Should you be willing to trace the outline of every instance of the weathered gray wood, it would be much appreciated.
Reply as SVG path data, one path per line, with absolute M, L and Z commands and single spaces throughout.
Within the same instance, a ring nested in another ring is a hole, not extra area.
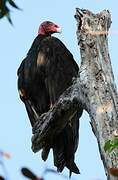
M 118 178 L 111 176 L 109 172 L 109 168 L 114 167 L 118 167 L 118 158 L 113 154 L 110 156 L 104 152 L 104 148 L 105 141 L 113 137 L 114 130 L 118 128 L 118 96 L 114 80 L 108 48 L 108 43 L 107 36 L 109 28 L 111 24 L 111 17 L 109 11 L 105 10 L 98 14 L 94 14 L 87 10 L 76 9 L 76 14 L 75 16 L 78 24 L 76 25 L 79 27 L 77 31 L 77 36 L 79 41 L 80 47 L 81 58 L 80 77 L 80 81 L 83 82 L 84 89 L 82 90 L 87 93 L 86 105 L 91 121 L 92 129 L 97 139 L 100 153 L 101 154 L 101 158 L 103 162 L 108 180 L 115 180 Z
M 79 108 L 81 116 L 82 109 L 84 109 L 88 112 L 90 116 L 92 129 L 97 139 L 102 161 L 104 165 L 106 174 L 108 180 L 114 180 L 118 179 L 109 174 L 109 168 L 114 167 L 118 167 L 118 158 L 113 154 L 109 155 L 105 153 L 103 147 L 106 140 L 112 138 L 114 130 L 118 129 L 118 96 L 114 80 L 110 59 L 108 50 L 108 46 L 107 37 L 109 28 L 111 24 L 111 17 L 109 12 L 104 10 L 100 13 L 95 15 L 91 12 L 87 10 L 82 10 L 77 8 L 75 17 L 77 21 L 77 36 L 80 47 L 81 58 L 80 77 L 79 77 L 73 81 L 73 85 L 65 91 L 59 99 L 56 105 L 48 112 L 44 114 L 40 117 L 38 121 L 33 128 L 32 148 L 35 153 L 41 149 L 45 148 L 47 143 L 51 143 L 54 135 L 62 129 L 66 124 L 70 116 L 72 116 Z
M 34 134 L 32 138 L 32 150 L 35 152 L 39 151 L 41 149 L 48 145 L 51 144 L 54 134 L 57 133 L 63 129 L 67 123 L 70 117 L 79 109 L 80 115 L 81 116 L 84 106 L 85 96 L 82 92 L 81 85 L 79 87 L 78 84 L 80 83 L 79 78 L 78 79 L 74 79 L 73 84 L 73 85 L 66 90 L 59 99 L 58 101 L 52 109 L 46 113 L 41 116 L 33 128 L 33 134 Z

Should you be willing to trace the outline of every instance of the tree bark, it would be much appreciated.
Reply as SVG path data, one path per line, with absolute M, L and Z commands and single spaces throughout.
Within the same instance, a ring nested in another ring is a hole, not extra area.
M 81 59 L 80 74 L 76 80 L 74 78 L 73 85 L 66 90 L 59 99 L 55 106 L 49 111 L 41 116 L 38 121 L 35 125 L 33 129 L 32 146 L 33 151 L 36 152 L 45 147 L 47 143 L 52 142 L 53 137 L 57 132 L 61 131 L 66 124 L 70 116 L 78 110 L 80 111 L 80 117 L 83 109 L 85 109 L 89 114 L 91 122 L 92 129 L 97 139 L 98 144 L 100 153 L 104 166 L 106 174 L 108 180 L 117 180 L 117 177 L 113 177 L 110 173 L 109 168 L 118 168 L 118 157 L 114 154 L 109 155 L 104 152 L 104 145 L 107 140 L 112 138 L 114 130 L 118 129 L 118 96 L 114 80 L 108 48 L 108 42 L 107 37 L 108 33 L 111 23 L 111 17 L 109 12 L 105 10 L 98 14 L 94 14 L 88 10 L 82 10 L 77 7 L 75 17 L 77 21 L 77 35 L 78 43 L 80 46 Z
M 107 140 L 112 138 L 114 130 L 118 128 L 118 96 L 114 80 L 108 48 L 108 42 L 107 37 L 109 28 L 111 24 L 111 17 L 109 12 L 105 10 L 98 14 L 94 14 L 88 10 L 84 10 L 76 9 L 76 14 L 75 16 L 77 20 L 78 26 L 77 35 L 80 45 L 81 60 L 80 75 L 80 81 L 83 82 L 84 89 L 82 90 L 87 93 L 86 101 L 87 113 L 88 111 L 91 121 L 92 129 L 97 139 L 98 144 L 100 153 L 104 166 L 107 177 L 108 180 L 116 180 L 117 178 L 112 176 L 109 172 L 109 169 L 113 167 L 118 167 L 118 158 L 115 154 L 109 155 L 104 152 L 104 145 Z

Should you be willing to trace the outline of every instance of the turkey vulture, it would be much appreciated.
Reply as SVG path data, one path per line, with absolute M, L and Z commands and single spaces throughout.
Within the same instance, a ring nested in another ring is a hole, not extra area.
M 45 21 L 39 26 L 38 35 L 35 39 L 31 47 L 28 52 L 26 58 L 22 62 L 18 70 L 18 89 L 21 100 L 24 102 L 32 127 L 33 126 L 41 114 L 47 112 L 55 104 L 59 97 L 72 83 L 73 77 L 77 77 L 79 69 L 78 66 L 69 50 L 66 47 L 57 37 L 51 36 L 53 33 L 57 33 L 61 31 L 61 28 L 56 24 L 49 21 Z M 66 166 L 70 171 L 70 176 L 72 172 L 79 174 L 79 170 L 74 161 L 74 155 L 78 145 L 78 140 L 79 136 L 78 132 L 79 126 L 79 119 L 82 112 L 76 112 L 70 119 L 69 123 L 66 126 L 59 134 L 55 134 L 52 145 L 48 145 L 44 149 L 42 153 L 42 159 L 45 160 L 47 159 L 50 148 L 53 148 L 54 164 L 60 173 Z

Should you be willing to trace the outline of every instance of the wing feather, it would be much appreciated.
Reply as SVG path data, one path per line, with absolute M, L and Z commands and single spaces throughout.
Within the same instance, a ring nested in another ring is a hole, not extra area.
M 48 89 L 51 104 L 55 104 L 59 97 L 72 83 L 73 77 L 77 77 L 79 69 L 78 66 L 70 52 L 60 40 L 54 37 L 50 38 L 48 38 L 43 41 L 43 43 L 45 43 L 46 65 L 46 70 L 47 78 L 46 85 Z M 79 173 L 79 170 L 74 162 L 74 155 L 78 145 L 79 134 L 78 132 L 79 128 L 79 124 L 78 111 L 72 118 L 72 122 L 66 125 L 66 127 L 60 133 L 55 135 L 52 147 L 53 148 L 54 162 L 54 163 L 57 168 L 57 170 L 61 172 L 63 170 L 65 166 L 70 170 L 70 174 L 71 176 L 71 172 Z
M 54 37 L 37 37 L 34 41 L 26 57 L 21 64 L 18 70 L 18 87 L 20 94 L 20 99 L 24 102 L 32 127 L 40 115 L 45 112 L 49 110 L 51 106 L 55 104 L 59 97 L 72 83 L 73 77 L 77 77 L 79 69 L 78 66 L 69 50 L 65 46 L 60 40 Z M 56 165 L 58 171 L 62 171 L 65 166 L 70 170 L 70 176 L 72 172 L 79 173 L 79 170 L 74 162 L 74 155 L 77 148 L 79 135 L 78 133 L 79 127 L 79 120 L 77 116 L 78 112 L 72 117 L 72 121 L 66 125 L 66 127 L 59 134 L 55 134 L 55 136 L 53 140 L 53 144 L 47 144 L 47 147 L 43 147 L 42 158 L 46 161 L 48 154 L 51 147 L 53 148 L 54 161 L 55 167 Z
M 26 57 L 22 62 L 19 68 L 17 73 L 18 75 L 18 89 L 20 93 L 20 96 L 21 100 L 24 102 L 30 121 L 32 125 L 37 121 L 37 117 L 41 115 L 43 113 L 49 110 L 50 104 L 49 99 L 49 95 L 46 86 L 45 82 L 46 78 L 45 67 L 45 55 L 40 49 L 40 42 L 41 40 L 37 37 L 33 43 Z M 21 91 L 22 92 L 24 93 L 21 94 Z

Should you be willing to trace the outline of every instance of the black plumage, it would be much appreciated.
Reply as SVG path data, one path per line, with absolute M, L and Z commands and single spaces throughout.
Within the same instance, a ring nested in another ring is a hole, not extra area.
M 74 60 L 72 55 L 65 45 L 57 38 L 50 35 L 54 33 L 60 31 L 60 27 L 51 22 L 47 21 L 42 23 L 39 29 L 38 35 L 35 39 L 26 57 L 22 62 L 18 70 L 18 86 L 19 94 L 21 99 L 24 103 L 32 126 L 34 125 L 38 118 L 41 114 L 46 112 L 55 104 L 59 97 L 72 83 L 73 77 L 77 77 L 79 68 L 77 64 Z M 74 155 L 77 148 L 79 135 L 78 133 L 80 112 L 76 112 L 73 116 L 70 121 L 63 130 L 59 134 L 55 134 L 51 147 L 46 147 L 42 154 L 42 158 L 46 161 L 50 148 L 53 148 L 54 163 L 57 168 L 57 170 L 61 172 L 65 166 L 70 170 L 70 174 L 72 172 L 79 173 L 79 170 L 74 162 Z

